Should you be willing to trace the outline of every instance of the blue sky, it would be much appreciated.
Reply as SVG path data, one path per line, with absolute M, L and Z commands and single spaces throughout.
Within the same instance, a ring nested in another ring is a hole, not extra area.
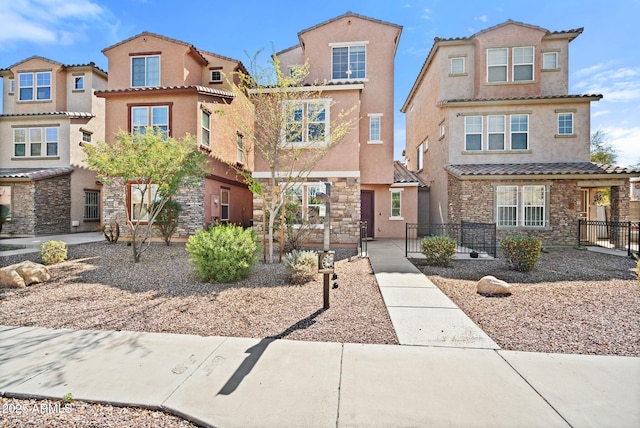
M 5 68 L 33 55 L 40 55 L 65 64 L 84 64 L 92 61 L 105 70 L 108 66 L 102 49 L 143 31 L 150 31 L 190 43 L 198 48 L 248 62 L 250 57 L 263 48 L 266 54 L 296 45 L 298 32 L 348 11 L 402 25 L 403 30 L 395 61 L 395 158 L 400 160 L 404 142 L 404 115 L 399 111 L 436 37 L 465 37 L 510 19 L 536 25 L 552 31 L 566 30 L 584 27 L 584 33 L 570 44 L 570 71 L 569 82 L 571 94 L 603 94 L 603 100 L 592 104 L 592 132 L 601 129 L 618 150 L 618 165 L 640 164 L 640 51 L 637 40 L 640 0 L 566 0 L 523 2 L 491 0 L 473 1 L 429 0 L 324 0 L 315 6 L 300 0 L 221 2 L 189 0 L 179 2 L 172 0 L 1 0 L 0 5 L 0 68 Z

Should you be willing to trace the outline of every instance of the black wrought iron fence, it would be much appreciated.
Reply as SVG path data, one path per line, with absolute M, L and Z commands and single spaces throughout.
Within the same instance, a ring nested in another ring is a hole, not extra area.
M 578 246 L 597 246 L 617 250 L 626 251 L 629 256 L 633 253 L 640 253 L 640 222 L 625 222 L 603 221 L 579 220 L 578 235 Z
M 486 223 L 466 222 L 464 221 L 459 224 L 424 224 L 406 223 L 405 246 L 405 256 L 408 257 L 410 253 L 421 253 L 421 242 L 423 238 L 431 236 L 447 236 L 457 241 L 457 253 L 469 253 L 476 252 L 481 254 L 484 253 L 496 258 L 496 227 L 495 223 Z

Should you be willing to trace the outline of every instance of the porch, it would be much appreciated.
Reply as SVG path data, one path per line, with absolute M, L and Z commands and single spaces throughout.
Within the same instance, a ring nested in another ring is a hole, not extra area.
M 629 221 L 625 222 L 609 221 L 579 220 L 578 235 L 578 247 L 585 247 L 593 246 L 612 250 L 625 251 L 629 257 L 634 253 L 640 253 L 640 222 L 633 222 Z

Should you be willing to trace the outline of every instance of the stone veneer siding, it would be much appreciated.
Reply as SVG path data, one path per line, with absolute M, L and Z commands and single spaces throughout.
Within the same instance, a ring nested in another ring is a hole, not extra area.
M 521 235 L 536 237 L 542 239 L 545 246 L 572 246 L 577 244 L 579 214 L 581 210 L 580 205 L 580 190 L 576 180 L 517 180 L 503 181 L 481 180 L 461 180 L 449 174 L 448 181 L 449 201 L 448 214 L 450 223 L 458 223 L 466 221 L 492 223 L 496 222 L 495 209 L 495 189 L 497 185 L 534 185 L 539 184 L 548 185 L 549 190 L 547 206 L 548 210 L 549 227 L 543 228 L 531 228 L 497 229 L 497 237 L 498 241 L 508 236 Z
M 197 232 L 197 230 L 204 228 L 205 221 L 204 214 L 204 181 L 200 180 L 199 184 L 189 187 L 183 187 L 172 197 L 182 205 L 182 211 L 179 217 L 177 229 L 173 236 L 175 238 L 187 238 Z M 121 236 L 128 236 L 129 232 L 127 225 L 127 214 L 124 195 L 122 193 L 124 188 L 123 183 L 115 179 L 112 183 L 104 185 L 102 193 L 103 195 L 103 213 L 102 211 L 103 224 L 108 226 L 114 221 L 119 223 Z M 152 232 L 152 237 L 157 238 L 163 237 L 155 226 Z
M 624 186 L 612 186 L 610 193 L 611 221 L 630 221 L 630 181 L 626 178 Z
M 331 227 L 330 242 L 338 244 L 353 244 L 358 242 L 359 236 L 358 222 L 360 221 L 360 179 L 349 177 L 323 177 L 310 179 L 303 181 L 312 183 L 323 182 L 331 182 Z M 253 213 L 254 229 L 261 237 L 264 215 L 264 201 L 261 197 L 254 195 Z M 310 243 L 322 243 L 324 235 L 323 229 L 317 229 L 310 237 Z M 265 188 L 269 187 L 269 179 L 256 179 Z

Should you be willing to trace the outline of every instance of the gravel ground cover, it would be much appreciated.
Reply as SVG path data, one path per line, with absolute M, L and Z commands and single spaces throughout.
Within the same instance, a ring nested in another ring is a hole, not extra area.
M 634 356 L 640 358 L 640 283 L 631 272 L 636 263 L 630 258 L 577 249 L 563 248 L 543 252 L 534 271 L 523 273 L 507 269 L 504 260 L 455 260 L 449 268 L 426 266 L 418 260 L 413 260 L 418 267 L 503 349 L 539 352 Z M 492 275 L 509 283 L 513 294 L 506 297 L 484 297 L 476 293 L 477 280 L 486 275 Z

